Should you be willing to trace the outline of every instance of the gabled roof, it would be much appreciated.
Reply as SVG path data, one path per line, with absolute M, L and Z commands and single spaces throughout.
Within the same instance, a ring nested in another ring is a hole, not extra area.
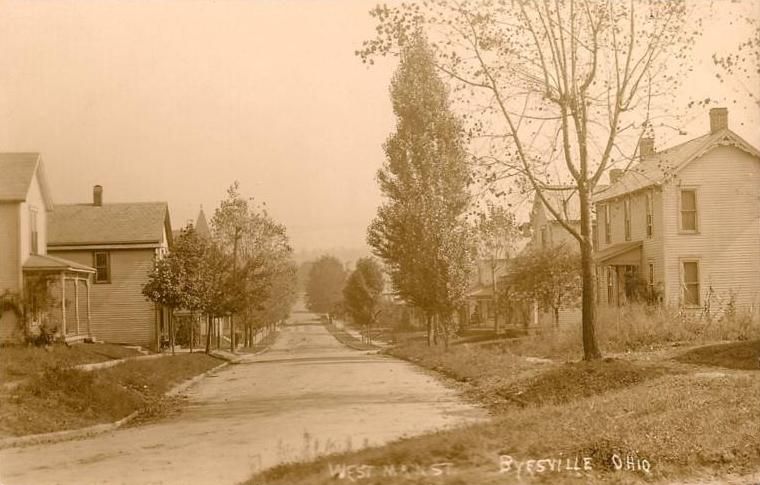
M 548 186 L 542 192 L 547 201 L 555 210 L 559 211 L 564 221 L 571 222 L 580 221 L 580 203 L 577 188 L 570 186 Z M 548 220 L 556 220 L 552 213 L 548 210 L 536 194 L 534 200 L 534 205 L 540 204 L 544 209 Z
M 56 205 L 48 220 L 48 246 L 114 245 L 119 244 L 142 244 L 157 246 L 162 242 L 165 230 L 170 244 L 172 235 L 167 203 L 163 202 L 146 202 L 144 203 L 115 203 L 98 206 L 87 204 Z
M 599 263 L 611 260 L 616 257 L 641 248 L 644 242 L 640 241 L 633 241 L 631 242 L 626 242 L 617 244 L 600 251 L 595 251 L 594 256 L 595 260 Z
M 47 210 L 52 210 L 53 204 L 39 153 L 0 153 L 0 201 L 15 202 L 21 202 L 26 201 L 35 172 L 37 174 L 42 194 Z
M 760 152 L 734 132 L 729 129 L 723 129 L 713 133 L 709 133 L 672 147 L 648 157 L 626 171 L 617 182 L 597 191 L 594 197 L 594 203 L 610 199 L 663 182 L 672 177 L 692 161 L 706 153 L 713 148 L 722 145 L 734 146 L 760 159 Z
M 29 272 L 40 271 L 69 271 L 91 273 L 97 272 L 94 268 L 78 263 L 61 258 L 47 255 L 30 255 L 23 265 L 23 271 Z

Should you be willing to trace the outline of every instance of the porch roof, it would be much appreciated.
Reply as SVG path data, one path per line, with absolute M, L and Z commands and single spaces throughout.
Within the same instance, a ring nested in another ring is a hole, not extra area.
M 493 298 L 493 289 L 491 286 L 487 286 L 483 285 L 476 288 L 470 291 L 467 295 L 467 299 L 471 299 L 475 300 L 482 299 L 487 299 L 489 300 Z
M 594 256 L 597 263 L 618 264 L 640 264 L 642 241 L 632 241 L 613 245 L 601 251 L 596 252 Z
M 23 266 L 23 272 L 50 271 L 66 271 L 88 273 L 96 273 L 94 268 L 78 263 L 61 258 L 47 255 L 30 255 L 25 262 Z

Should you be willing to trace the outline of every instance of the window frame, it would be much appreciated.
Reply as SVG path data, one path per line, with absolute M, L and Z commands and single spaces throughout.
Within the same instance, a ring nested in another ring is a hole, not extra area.
M 610 203 L 606 203 L 604 206 L 604 216 L 605 220 L 604 222 L 605 240 L 605 244 L 611 244 L 612 239 L 611 220 L 611 214 Z
M 606 274 L 607 300 L 607 304 L 611 306 L 615 304 L 614 299 L 615 293 L 614 284 L 614 280 L 617 276 L 617 272 L 614 266 L 608 264 Z
M 95 268 L 96 272 L 92 281 L 96 284 L 111 284 L 111 272 L 110 251 L 93 251 L 93 267 Z M 100 271 L 99 267 L 97 263 L 98 255 L 105 255 L 105 279 L 99 279 Z
M 695 257 L 680 258 L 679 264 L 681 293 L 681 301 L 683 306 L 687 308 L 701 308 L 702 304 L 701 289 L 701 277 L 702 271 L 700 259 Z M 685 264 L 696 264 L 696 282 L 688 282 L 685 280 L 686 274 Z M 689 288 L 689 285 L 696 285 L 696 303 L 691 303 L 687 302 L 687 296 Z
M 38 215 L 38 211 L 36 207 L 30 206 L 29 211 L 30 248 L 29 250 L 31 255 L 39 255 L 39 232 Z
M 697 188 L 692 186 L 680 186 L 678 193 L 678 221 L 679 233 L 684 234 L 698 234 L 700 226 L 699 219 L 699 193 Z M 692 192 L 694 195 L 694 209 L 688 212 L 694 212 L 694 229 L 688 229 L 684 228 L 684 223 L 683 194 L 685 192 Z
M 654 198 L 651 190 L 646 192 L 646 217 L 645 221 L 646 229 L 646 235 L 649 240 L 653 237 L 653 209 Z
M 625 241 L 631 241 L 631 196 L 626 196 L 623 201 L 624 211 L 624 235 Z

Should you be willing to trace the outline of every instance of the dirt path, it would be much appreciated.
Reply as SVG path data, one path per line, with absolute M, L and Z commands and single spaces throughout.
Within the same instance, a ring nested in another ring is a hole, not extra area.
M 188 402 L 179 414 L 158 423 L 118 431 L 84 440 L 13 449 L 0 450 L 0 481 L 1 485 L 92 484 L 234 484 L 248 478 L 256 471 L 285 461 L 307 459 L 322 453 L 379 444 L 393 439 L 486 418 L 484 411 L 463 403 L 452 391 L 407 363 L 346 348 L 329 335 L 312 314 L 297 312 L 268 353 L 247 357 L 243 364 L 230 366 L 187 391 Z

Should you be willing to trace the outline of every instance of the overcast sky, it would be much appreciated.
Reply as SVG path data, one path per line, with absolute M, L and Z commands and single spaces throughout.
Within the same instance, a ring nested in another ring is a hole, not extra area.
M 202 203 L 209 216 L 231 182 L 239 179 L 243 192 L 266 203 L 272 215 L 287 225 L 297 250 L 364 246 L 365 230 L 380 199 L 374 176 L 384 157 L 381 146 L 394 124 L 387 87 L 394 65 L 390 61 L 367 69 L 353 53 L 373 33 L 374 24 L 366 12 L 377 2 L 358 0 L 159 1 L 0 1 L 0 150 L 42 152 L 56 203 L 90 201 L 92 184 L 103 184 L 105 202 L 168 200 L 175 227 L 194 217 Z M 733 41 L 727 15 L 709 27 L 708 40 L 699 46 L 707 60 L 711 47 Z M 757 144 L 757 106 L 731 127 Z M 688 82 L 697 95 L 714 96 L 722 88 L 702 75 L 699 82 Z M 690 117 L 691 137 L 707 131 L 707 114 Z M 748 1 L 742 14 L 760 14 L 760 2 Z

